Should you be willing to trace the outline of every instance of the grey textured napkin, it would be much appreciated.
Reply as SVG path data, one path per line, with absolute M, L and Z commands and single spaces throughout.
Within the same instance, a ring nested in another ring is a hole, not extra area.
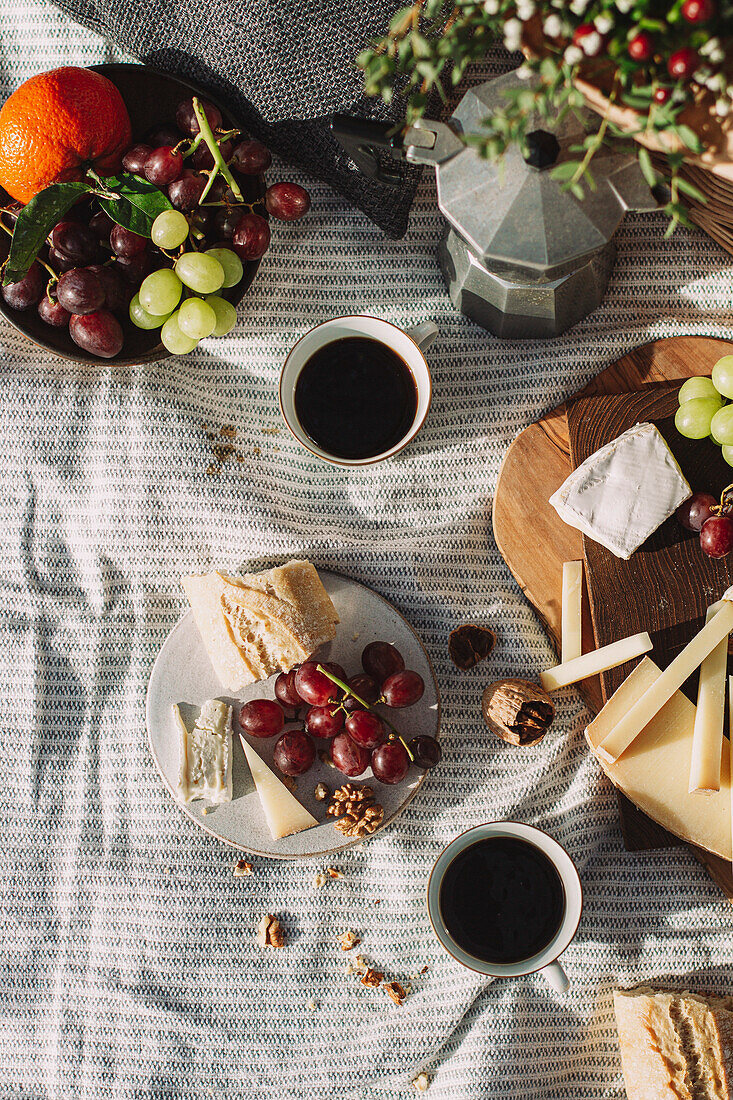
M 253 134 L 288 160 L 331 184 L 392 237 L 403 236 L 420 170 L 402 165 L 402 185 L 393 188 L 362 176 L 329 132 L 329 117 L 335 111 L 375 118 L 400 118 L 399 100 L 388 110 L 380 101 L 364 98 L 362 75 L 353 62 L 358 52 L 373 38 L 383 33 L 397 4 L 394 0 L 366 0 L 358 5 L 329 0 L 152 0 L 57 0 L 64 11 L 152 66 L 180 75 L 213 90 L 238 109 Z

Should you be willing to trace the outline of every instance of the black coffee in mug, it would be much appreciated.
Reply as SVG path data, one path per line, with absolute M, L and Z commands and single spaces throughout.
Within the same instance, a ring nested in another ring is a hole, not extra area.
M 566 903 L 564 886 L 561 877 L 551 860 L 538 848 L 524 840 L 508 836 L 492 836 L 478 841 L 458 854 L 445 870 L 440 887 L 439 902 L 443 922 L 452 939 L 467 953 L 487 963 L 509 964 L 527 960 L 545 949 L 556 936 L 562 924 Z
M 418 400 L 417 387 L 411 370 L 401 357 L 383 342 L 367 337 L 353 336 L 334 340 L 321 347 L 306 361 L 297 378 L 294 396 L 295 412 L 304 431 L 319 448 L 337 458 L 354 460 L 373 458 L 390 450 L 404 439 L 414 422 Z

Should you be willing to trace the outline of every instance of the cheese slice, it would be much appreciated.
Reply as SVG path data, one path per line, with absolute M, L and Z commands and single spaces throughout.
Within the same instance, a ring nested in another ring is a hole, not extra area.
M 688 791 L 692 737 L 696 708 L 681 692 L 676 691 L 618 760 L 610 762 L 598 752 L 598 746 L 618 720 L 661 677 L 662 672 L 650 658 L 646 657 L 634 669 L 585 731 L 588 742 L 607 776 L 637 807 L 672 833 L 689 842 L 726 859 L 731 860 L 731 763 L 728 749 L 722 753 L 720 790 L 715 792 Z
M 643 423 L 634 426 L 587 458 L 566 480 L 549 500 L 563 521 L 602 545 L 618 557 L 626 559 L 691 495 L 691 490 L 663 436 L 653 424 Z
M 726 683 L 728 652 L 728 640 L 727 635 L 705 659 L 700 667 L 696 714 L 693 737 L 689 790 L 719 790 L 726 698 Z M 722 609 L 722 601 L 708 608 L 706 623 Z
M 302 831 L 318 824 L 317 819 L 307 811 L 262 759 L 240 733 L 240 739 L 260 800 L 267 824 L 273 838 L 277 840 L 289 835 Z
M 612 761 L 622 755 L 642 730 L 667 701 L 700 666 L 704 660 L 712 651 L 733 629 L 733 587 L 723 595 L 722 607 L 691 640 L 666 668 L 659 679 L 619 720 L 615 727 L 609 731 L 599 747 L 599 752 Z
M 173 705 L 173 717 L 179 740 L 179 761 L 178 794 L 185 803 L 197 799 L 206 799 L 213 803 L 223 803 L 232 800 L 232 708 L 219 700 L 208 700 L 203 706 L 190 732 L 187 728 L 177 705 Z
M 540 675 L 541 685 L 548 691 L 555 690 L 619 666 L 651 650 L 654 646 L 647 632 L 643 632 L 617 641 L 564 663 L 543 671 Z
M 563 664 L 582 655 L 582 591 L 583 561 L 570 561 L 563 563 L 561 620 L 561 660 Z

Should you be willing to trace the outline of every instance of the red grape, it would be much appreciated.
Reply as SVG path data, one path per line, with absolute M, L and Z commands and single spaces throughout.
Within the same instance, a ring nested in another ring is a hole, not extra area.
M 713 514 L 711 509 L 719 504 L 716 498 L 708 493 L 700 492 L 694 494 L 679 506 L 676 513 L 678 521 L 687 529 L 691 531 L 699 532 L 706 521 Z
M 146 251 L 147 247 L 147 239 L 143 236 L 137 234 L 120 225 L 114 225 L 110 235 L 110 246 L 116 255 L 125 259 L 130 259 Z
M 312 707 L 306 715 L 305 726 L 308 733 L 315 737 L 323 739 L 330 739 L 336 736 L 344 727 L 344 715 L 341 709 L 328 706 Z
M 265 699 L 256 699 L 244 704 L 240 710 L 239 719 L 240 726 L 251 735 L 258 738 L 271 737 L 281 732 L 285 722 L 285 718 L 282 710 L 276 701 Z
M 192 211 L 198 204 L 206 184 L 206 178 L 189 169 L 185 169 L 181 178 L 170 184 L 168 188 L 168 196 L 172 204 L 176 209 L 186 212 Z
M 116 262 L 115 266 L 124 279 L 133 285 L 138 286 L 151 268 L 151 260 L 150 253 L 146 251 L 138 254 L 129 258 L 120 256 L 116 257 Z
M 147 159 L 154 150 L 151 146 L 143 143 L 139 143 L 132 146 L 124 156 L 122 162 L 123 167 L 125 171 L 139 176 L 143 176 Z M 159 142 L 160 145 L 167 144 L 164 142 Z
M 270 243 L 271 233 L 267 221 L 259 215 L 252 213 L 247 213 L 240 218 L 234 232 L 232 242 L 234 250 L 243 261 L 250 261 L 258 259 L 267 251 Z
M 428 769 L 437 765 L 442 760 L 442 749 L 437 739 L 426 735 L 420 735 L 410 740 L 408 746 L 413 755 L 415 764 L 421 768 Z
M 299 775 L 310 769 L 315 757 L 315 746 L 311 737 L 303 731 L 299 730 L 284 732 L 276 743 L 274 749 L 274 763 L 283 774 L 293 776 Z
M 107 245 L 109 245 L 110 234 L 115 224 L 105 211 L 99 211 L 90 218 L 89 224 L 89 228 L 94 234 L 97 239 Z
M 181 154 L 176 152 L 169 146 L 161 146 L 153 151 L 148 157 L 145 164 L 144 173 L 148 181 L 160 187 L 166 186 L 180 177 L 183 169 L 183 159 Z
M 297 220 L 306 214 L 310 208 L 311 203 L 309 194 L 304 188 L 292 182 L 283 182 L 275 183 L 267 189 L 265 196 L 265 205 L 269 214 L 279 220 L 288 221 Z
M 244 175 L 258 175 L 266 171 L 272 165 L 272 157 L 270 151 L 259 141 L 252 139 L 240 142 L 234 149 L 230 163 L 230 167 Z
M 176 123 L 179 129 L 183 134 L 192 137 L 199 133 L 200 127 L 194 111 L 192 98 L 179 103 L 176 112 Z M 223 119 L 220 110 L 208 101 L 199 98 L 199 102 L 211 127 L 215 131 L 222 128 Z
M 210 150 L 206 144 L 202 143 L 195 151 L 192 158 L 192 162 L 195 168 L 201 170 L 211 170 L 214 166 L 214 159 Z M 226 140 L 219 143 L 219 148 L 224 161 L 228 162 L 232 154 L 233 148 L 233 144 L 231 140 Z
M 703 551 L 707 556 L 714 558 L 722 558 L 733 550 L 733 517 L 726 515 L 712 516 L 703 524 L 700 534 L 700 544 Z
M 101 265 L 90 265 L 88 270 L 96 274 L 102 285 L 105 297 L 104 306 L 113 312 L 126 310 L 132 297 L 132 288 L 125 282 L 120 272 L 113 267 Z
M 373 750 L 371 757 L 371 765 L 374 776 L 380 782 L 391 785 L 399 783 L 406 775 L 409 769 L 410 761 L 409 756 L 403 744 L 399 740 L 385 742 Z
M 56 273 L 60 274 L 70 270 L 76 266 L 75 262 L 62 253 L 51 247 L 49 248 L 48 259 L 50 264 Z
M 217 210 L 214 216 L 214 225 L 218 233 L 226 240 L 231 240 L 237 225 L 242 216 L 241 210 L 234 208 L 224 207 Z
M 367 645 L 363 651 L 361 659 L 364 670 L 376 683 L 381 685 L 387 678 L 397 672 L 404 670 L 405 666 L 404 659 L 397 649 L 389 643 L 381 641 L 375 641 Z
M 71 314 L 55 300 L 51 300 L 45 293 L 38 304 L 38 314 L 45 323 L 53 327 L 60 328 L 64 328 L 68 326 Z
M 424 681 L 418 673 L 410 670 L 405 670 L 396 673 L 389 677 L 382 685 L 382 696 L 385 703 L 392 708 L 399 709 L 411 706 L 421 698 L 424 692 Z
M 9 307 L 15 310 L 24 310 L 38 303 L 44 294 L 46 287 L 46 280 L 40 265 L 34 262 L 24 277 L 16 282 L 3 286 L 1 290 L 3 299 Z
M 100 280 L 95 273 L 84 268 L 77 267 L 61 275 L 58 281 L 56 294 L 60 304 L 72 314 L 81 315 L 92 313 L 102 308 L 105 299 L 104 290 Z
M 347 681 L 348 685 L 363 702 L 370 705 L 376 704 L 380 696 L 380 690 L 373 678 L 365 673 L 359 673 Z M 343 705 L 348 712 L 363 708 L 363 703 L 352 696 L 346 695 L 343 701 Z
M 368 768 L 370 760 L 370 753 L 368 749 L 355 743 L 346 732 L 341 732 L 333 740 L 331 746 L 331 759 L 336 768 L 347 776 L 353 778 L 362 774 Z
M 173 125 L 164 125 L 159 127 L 150 133 L 146 141 L 147 145 L 153 150 L 163 146 L 175 147 L 181 141 L 183 136 L 179 130 Z
M 643 62 L 648 60 L 652 55 L 654 51 L 654 39 L 650 33 L 642 31 L 633 36 L 629 41 L 627 47 L 629 55 L 632 59 L 638 62 Z
M 386 735 L 386 731 L 383 723 L 377 715 L 369 711 L 357 710 L 350 714 L 346 722 L 346 730 L 348 734 L 355 743 L 369 749 L 373 749 L 384 741 Z
M 99 251 L 99 242 L 94 232 L 88 227 L 78 222 L 66 220 L 56 224 L 51 232 L 50 239 L 52 248 L 63 256 L 74 262 L 75 265 L 84 265 L 93 261 L 97 258 Z
M 275 682 L 274 689 L 276 697 L 281 704 L 286 707 L 296 709 L 302 705 L 303 701 L 297 691 L 295 684 L 295 674 L 297 670 L 294 669 L 289 672 L 284 672 L 279 674 Z
M 78 346 L 94 355 L 104 358 L 112 358 L 120 352 L 123 346 L 124 340 L 122 329 L 118 321 L 111 312 L 104 309 L 80 316 L 74 315 L 70 318 L 69 330 L 71 337 Z
M 314 706 L 323 706 L 339 697 L 340 689 L 328 677 L 318 671 L 317 662 L 309 661 L 300 666 L 296 673 L 295 680 L 296 689 L 302 700 Z M 324 664 L 324 668 L 329 667 Z
M 699 63 L 699 56 L 697 52 L 690 47 L 684 47 L 671 55 L 667 62 L 667 69 L 670 76 L 676 80 L 687 80 L 693 75 Z

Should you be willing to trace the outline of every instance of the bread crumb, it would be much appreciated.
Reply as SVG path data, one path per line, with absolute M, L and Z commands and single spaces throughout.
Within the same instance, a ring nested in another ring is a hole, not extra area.
M 319 872 L 314 875 L 312 880 L 312 884 L 314 888 L 320 888 L 324 886 L 327 880 L 327 877 L 323 872 Z
M 339 941 L 340 946 L 343 951 L 350 951 L 362 941 L 354 931 L 348 930 L 341 934 Z

